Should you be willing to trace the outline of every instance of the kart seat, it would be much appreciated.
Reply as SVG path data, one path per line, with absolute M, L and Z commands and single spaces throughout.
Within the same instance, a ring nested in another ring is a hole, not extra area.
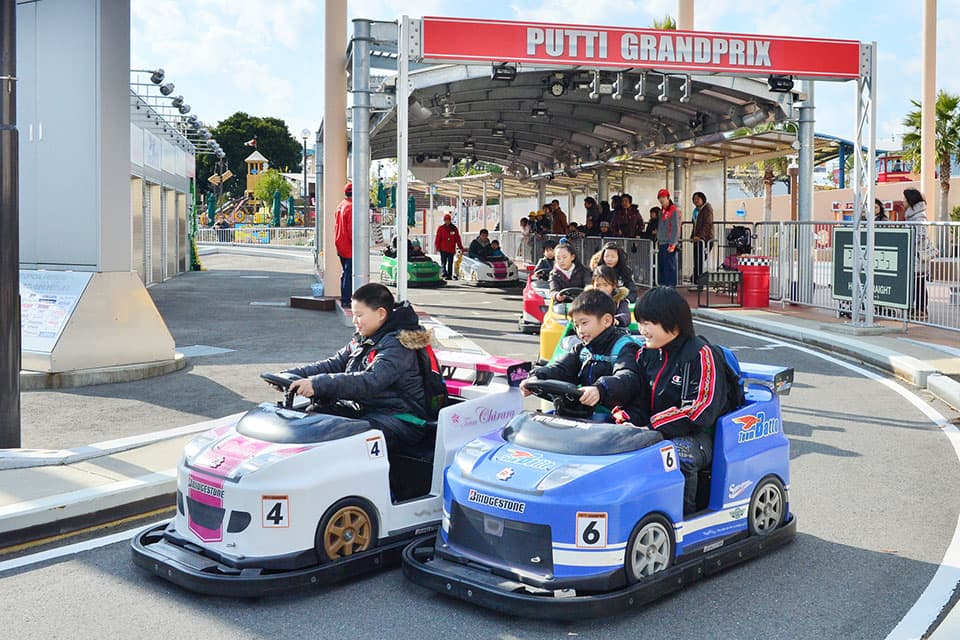
M 420 421 L 425 432 L 423 438 L 415 444 L 400 446 L 388 451 L 390 466 L 389 478 L 392 500 L 396 503 L 421 497 L 429 493 L 431 487 L 437 424 L 433 421 Z

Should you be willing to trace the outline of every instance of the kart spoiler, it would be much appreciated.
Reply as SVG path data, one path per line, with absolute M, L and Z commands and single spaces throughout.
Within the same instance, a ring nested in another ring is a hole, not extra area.
M 488 385 L 494 375 L 501 375 L 505 377 L 511 387 L 517 387 L 523 380 L 527 378 L 532 367 L 531 363 L 527 361 L 470 352 L 437 350 L 435 354 L 449 385 L 450 382 L 456 382 L 454 375 L 458 369 L 464 369 L 475 372 L 475 378 L 472 384 L 479 385 Z
M 740 362 L 743 385 L 748 389 L 752 386 L 760 386 L 767 389 L 777 395 L 789 395 L 794 379 L 794 368 L 786 367 Z

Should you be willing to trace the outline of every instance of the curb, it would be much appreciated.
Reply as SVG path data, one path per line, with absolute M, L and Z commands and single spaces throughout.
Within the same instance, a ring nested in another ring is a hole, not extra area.
M 187 366 L 187 360 L 182 353 L 176 353 L 173 360 L 78 370 L 56 373 L 50 373 L 30 371 L 20 371 L 20 387 L 22 391 L 74 388 L 104 384 L 130 382 L 163 375 L 183 369 Z
M 6 538 L 18 532 L 46 527 L 58 522 L 90 517 L 102 512 L 168 495 L 175 495 L 177 468 L 128 479 L 97 487 L 79 490 L 14 504 L 0 509 L 0 538 Z
M 228 416 L 161 431 L 107 441 L 70 449 L 60 450 L 0 449 L 0 471 L 47 466 L 67 465 L 111 455 L 219 427 L 237 421 L 243 413 L 237 413 Z

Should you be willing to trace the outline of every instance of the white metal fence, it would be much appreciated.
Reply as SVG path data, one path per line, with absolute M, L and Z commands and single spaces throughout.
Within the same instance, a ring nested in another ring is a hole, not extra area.
M 224 229 L 202 228 L 197 230 L 197 242 L 227 244 L 290 246 L 312 246 L 315 232 L 314 227 L 234 227 Z

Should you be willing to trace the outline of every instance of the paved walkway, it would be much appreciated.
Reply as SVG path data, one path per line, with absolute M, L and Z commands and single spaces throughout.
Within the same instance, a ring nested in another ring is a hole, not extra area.
M 26 538 L 58 532 L 102 512 L 123 509 L 124 505 L 167 499 L 175 490 L 175 469 L 184 445 L 195 433 L 232 420 L 252 404 L 275 398 L 259 379 L 259 373 L 314 359 L 343 345 L 352 331 L 337 313 L 292 309 L 285 304 L 291 295 L 308 295 L 313 281 L 311 262 L 303 259 L 208 255 L 202 259 L 208 271 L 189 273 L 149 289 L 188 363 L 187 370 L 143 381 L 64 390 L 23 392 L 23 450 L 0 450 L 0 548 Z M 960 409 L 960 335 L 931 328 L 882 323 L 890 332 L 858 335 L 847 322 L 822 311 L 776 305 L 767 309 L 696 309 L 695 294 L 689 294 L 697 318 L 769 334 L 856 359 L 928 390 L 955 409 Z M 946 619 L 933 638 L 960 637 L 960 612 Z M 444 348 L 456 348 L 457 335 L 446 334 Z

